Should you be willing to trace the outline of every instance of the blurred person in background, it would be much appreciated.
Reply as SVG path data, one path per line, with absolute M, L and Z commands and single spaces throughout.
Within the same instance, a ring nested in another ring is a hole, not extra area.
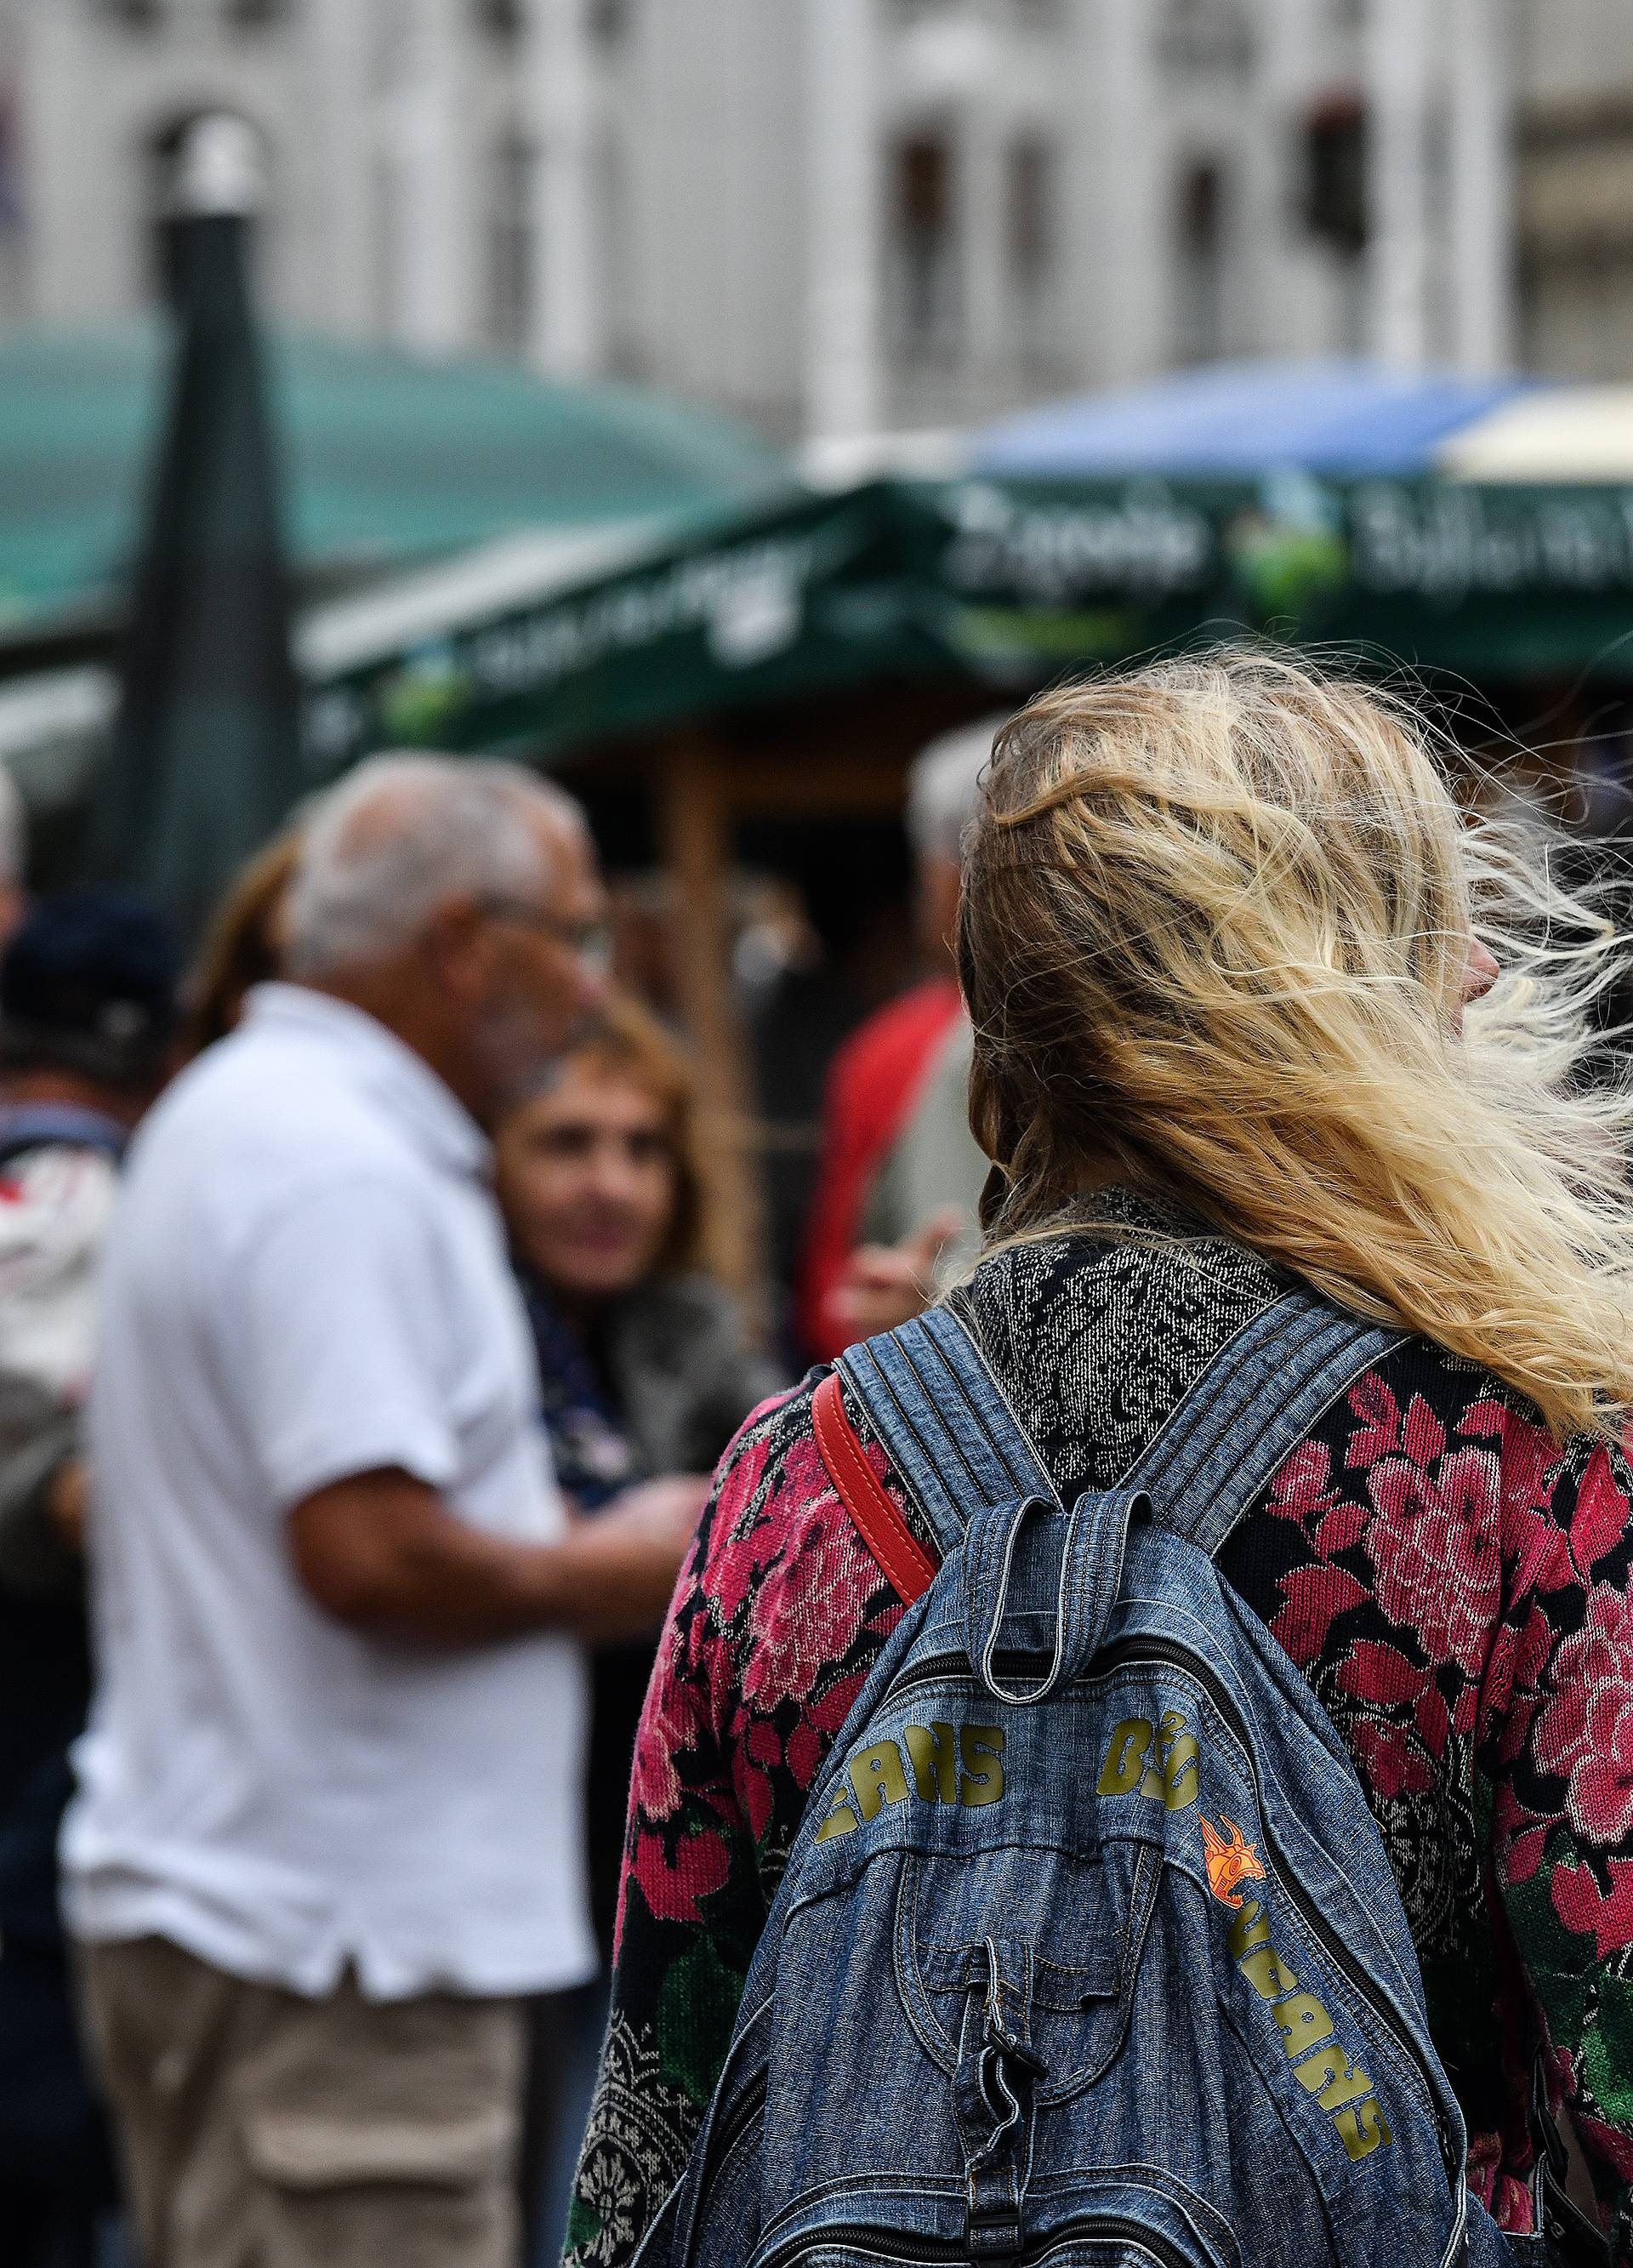
M 147 2268 L 401 2261 L 511 2268 L 526 1996 L 583 1983 L 596 1965 L 584 1891 L 580 1775 L 586 1709 L 578 1646 L 646 1630 L 662 1609 L 695 1519 L 695 1499 L 633 1489 L 596 1521 L 571 1521 L 550 1468 L 531 1344 L 489 1187 L 489 1129 L 537 1084 L 600 998 L 600 881 L 578 807 L 514 767 L 405 755 L 367 762 L 309 814 L 282 920 L 287 981 L 255 987 L 239 1029 L 183 1072 L 141 1132 L 105 1259 L 90 1427 L 96 1691 L 63 1838 L 66 1910 Z
M 785 1301 L 776 1319 L 792 1345 L 798 1336 L 798 1292 L 830 1067 L 850 1034 L 915 979 L 919 961 L 911 863 L 899 817 L 859 822 L 805 817 L 755 831 L 754 845 L 771 871 L 745 873 L 737 885 L 733 966 L 752 1049 L 753 1089 L 763 1140 L 761 1165 L 767 1262 Z
M 89 889 L 43 899 L 26 917 L 0 959 L 0 2223 L 5 2259 L 21 2268 L 90 2268 L 100 2224 L 114 2206 L 113 2163 L 103 2118 L 82 2066 L 58 1907 L 56 1837 L 71 1786 L 69 1749 L 84 1727 L 92 1683 L 78 1535 L 84 1486 L 80 1421 L 91 1370 L 96 1267 L 114 1207 L 118 1169 L 131 1130 L 165 1075 L 173 1034 L 180 950 L 165 921 L 139 899 Z
M 909 770 L 906 819 L 914 855 L 922 944 L 933 972 L 914 989 L 879 1010 L 852 1034 L 834 1059 L 825 1101 L 822 1157 L 807 1227 L 800 1322 L 809 1351 L 828 1360 L 853 1341 L 908 1319 L 924 1307 L 976 1248 L 978 1208 L 988 1165 L 967 1126 L 967 1091 L 974 1042 L 953 975 L 952 941 L 958 907 L 962 840 L 977 810 L 979 781 L 1002 718 L 991 718 L 931 741 Z
M 237 1027 L 250 990 L 282 974 L 287 895 L 300 855 L 301 837 L 293 828 L 275 838 L 244 866 L 215 912 L 206 932 L 197 962 L 188 981 L 186 1037 L 189 1054 L 198 1053 Z
M 28 836 L 26 815 L 22 799 L 9 770 L 0 764 L 0 949 L 10 940 L 23 919 L 27 906 L 26 873 Z
M 616 996 L 539 1091 L 502 1122 L 496 1141 L 498 1191 L 538 1354 L 543 1410 L 558 1481 L 577 1511 L 599 1518 L 634 1486 L 660 1483 L 702 1513 L 715 1463 L 749 1411 L 786 1381 L 749 1345 L 732 1296 L 699 1269 L 705 1186 L 695 1147 L 694 1076 L 685 1054 L 646 1009 Z M 570 2188 L 606 2017 L 605 1985 L 587 1988 L 564 2007 L 541 2004 L 524 2198 L 540 2220 L 532 2257 L 559 2257 Z M 586 1824 L 592 1911 L 604 1965 L 610 1965 L 631 1758 L 658 1624 L 634 1644 L 600 1647 L 592 1658 Z

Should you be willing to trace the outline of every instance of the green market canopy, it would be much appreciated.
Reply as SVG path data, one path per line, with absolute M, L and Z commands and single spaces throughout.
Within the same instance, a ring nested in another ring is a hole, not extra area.
M 377 575 L 524 530 L 688 526 L 695 515 L 789 491 L 788 461 L 751 433 L 722 418 L 629 387 L 550 385 L 509 364 L 416 358 L 390 350 L 298 337 L 269 342 L 272 409 L 286 473 L 288 536 L 296 572 L 309 583 Z M 0 346 L 0 634 L 26 632 L 117 608 L 137 543 L 151 453 L 159 426 L 169 350 L 156 323 L 96 333 L 23 332 Z
M 490 605 L 465 605 L 452 578 L 423 586 L 421 638 L 393 640 L 382 618 L 308 641 L 310 751 L 320 772 L 408 729 L 454 746 L 526 745 L 546 751 L 849 685 L 952 673 L 1015 691 L 1066 671 L 1195 638 L 1244 632 L 1369 650 L 1421 668 L 1501 682 L 1563 673 L 1633 682 L 1633 390 L 1400 375 L 1356 364 L 1220 366 L 1009 420 L 975 438 L 955 478 L 886 481 L 722 514 L 714 524 L 571 585 L 519 578 Z
M 691 540 L 566 586 L 549 581 L 430 619 L 436 587 L 424 586 L 417 635 L 393 637 L 384 609 L 333 608 L 305 635 L 310 761 L 322 776 L 382 741 L 409 737 L 453 747 L 527 747 L 543 755 L 743 707 L 765 706 L 864 683 L 951 674 L 1017 692 L 1065 672 L 1202 637 L 1252 632 L 1369 651 L 1421 667 L 1497 682 L 1568 673 L 1633 683 L 1633 490 L 1453 484 L 1424 479 L 1334 482 L 1283 475 L 1259 482 L 1116 479 L 888 482 L 734 518 Z
M 717 497 L 669 520 L 537 521 L 444 563 L 306 610 L 297 639 L 306 696 L 306 764 L 314 781 L 388 741 L 551 754 L 870 684 L 956 675 L 1003 694 L 1159 646 L 1247 631 L 1350 648 L 1491 683 L 1566 674 L 1633 687 L 1633 389 L 1385 379 L 1340 366 L 1326 372 L 1194 372 L 1111 401 L 1076 410 L 1041 413 L 1029 446 L 1023 420 L 977 438 L 954 477 L 880 480 L 831 494 L 775 485 L 747 499 Z M 83 732 L 99 696 L 85 673 L 0 693 L 0 755 Z

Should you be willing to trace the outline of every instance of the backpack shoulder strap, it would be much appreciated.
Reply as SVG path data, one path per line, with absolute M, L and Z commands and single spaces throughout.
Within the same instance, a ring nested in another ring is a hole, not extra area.
M 958 1545 L 971 1519 L 988 1506 L 1033 1496 L 1059 1506 L 1058 1493 L 982 1355 L 953 1310 L 941 1307 L 897 1330 L 851 1347 L 817 1390 L 813 1410 L 818 1445 L 829 1475 L 873 1555 L 899 1595 L 910 1604 L 933 1580 L 935 1566 L 869 1465 L 842 1408 L 840 1377 L 858 1399 L 888 1458 L 925 1515 L 942 1558 Z M 1403 1339 L 1404 1332 L 1365 1322 L 1297 1289 L 1260 1312 L 1212 1360 L 1123 1478 L 1122 1490 L 1148 1495 L 1159 1522 L 1216 1555 L 1286 1457 L 1338 1395 Z
M 864 1448 L 844 1410 L 839 1373 L 833 1370 L 819 1383 L 813 1399 L 813 1418 L 817 1444 L 830 1481 L 875 1560 L 904 1603 L 911 1605 L 931 1584 L 938 1568 L 867 1461 Z
M 1058 1504 L 1053 1484 L 974 1339 L 950 1308 L 941 1306 L 895 1330 L 851 1347 L 840 1359 L 837 1370 L 859 1401 L 889 1460 L 924 1513 L 942 1558 L 959 1544 L 971 1520 L 987 1506 L 1034 1496 Z
M 1263 1308 L 1220 1351 L 1123 1478 L 1122 1485 L 1150 1496 L 1158 1521 L 1215 1556 L 1288 1455 L 1336 1397 L 1406 1336 L 1405 1331 L 1368 1322 L 1299 1288 Z

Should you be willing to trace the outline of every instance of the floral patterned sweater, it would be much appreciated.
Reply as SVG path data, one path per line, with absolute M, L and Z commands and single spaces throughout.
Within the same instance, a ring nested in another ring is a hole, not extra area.
M 1411 1339 L 1357 1380 L 1300 1443 L 1220 1556 L 1221 1569 L 1306 1674 L 1352 1753 L 1399 1881 L 1421 1962 L 1435 2039 L 1470 2129 L 1470 2183 L 1505 2228 L 1531 2228 L 1527 2082 L 1538 2016 L 1622 2264 L 1633 2260 L 1633 1480 L 1621 1452 L 1583 1442 L 1562 1453 L 1527 1406 L 1478 1367 Z M 573 2268 L 622 2268 L 682 2169 L 722 2064 L 747 1970 L 813 1781 L 902 1609 L 831 1488 L 812 1432 L 813 1378 L 752 1416 L 726 1454 L 666 1624 L 635 1756 L 611 2025 L 577 2176 L 567 2257 Z M 1067 1236 L 995 1255 L 958 1297 L 1062 1493 L 1113 1485 L 1219 1349 L 1285 1285 L 1256 1256 L 1120 1196 L 1108 1208 L 1133 1234 Z M 873 1465 L 928 1546 L 921 1519 L 853 1406 Z

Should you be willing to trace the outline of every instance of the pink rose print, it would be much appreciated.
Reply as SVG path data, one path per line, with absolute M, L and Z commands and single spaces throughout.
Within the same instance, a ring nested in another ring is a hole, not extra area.
M 1403 1727 L 1362 1717 L 1349 1727 L 1347 1740 L 1365 1782 L 1382 1799 L 1388 1801 L 1405 1793 L 1423 1793 L 1432 1785 L 1433 1774 L 1430 1763 Z
M 1338 1690 L 1398 1713 L 1409 1707 L 1415 1732 L 1430 1758 L 1438 1758 L 1444 1753 L 1450 1727 L 1448 1712 L 1432 1671 L 1417 1669 L 1397 1647 L 1378 1641 L 1358 1638 L 1351 1646 L 1337 1675 Z
M 1629 1505 L 1615 1482 L 1608 1451 L 1601 1446 L 1593 1454 L 1578 1484 L 1570 1529 L 1570 1550 L 1577 1569 L 1585 1581 L 1590 1579 L 1593 1567 L 1623 1541 L 1629 1523 Z
M 826 1750 L 817 1731 L 808 1719 L 802 1719 L 790 1734 L 787 1745 L 786 1764 L 797 1786 L 808 1791 L 814 1779 Z
M 1479 1739 L 1485 1741 L 1494 1716 L 1504 1719 L 1498 1753 L 1501 1763 L 1510 1764 L 1526 1746 L 1533 1720 L 1543 1699 L 1541 1680 L 1553 1641 L 1553 1630 L 1542 1609 L 1534 1602 L 1522 1627 L 1505 1623 L 1497 1633 L 1479 1689 L 1475 1724 Z
M 1567 1538 L 1553 1514 L 1553 1497 L 1563 1465 L 1560 1450 L 1551 1435 L 1499 1401 L 1489 1398 L 1471 1403 L 1456 1425 L 1459 1435 L 1481 1437 L 1492 1442 L 1501 1466 L 1501 1541 L 1504 1558 L 1514 1562 L 1509 1596 L 1516 1601 L 1532 1590 L 1546 1592 L 1576 1581 Z
M 1633 1942 L 1633 1862 L 1612 1858 L 1607 1863 L 1612 1886 L 1608 1895 L 1600 1892 L 1591 1867 L 1556 1866 L 1551 1879 L 1550 1889 L 1555 1911 L 1569 1930 L 1594 1936 L 1600 1960 Z
M 1370 1374 L 1357 1381 L 1348 1396 L 1349 1408 L 1362 1422 L 1362 1427 L 1349 1440 L 1345 1461 L 1351 1468 L 1370 1469 L 1379 1459 L 1395 1451 L 1400 1443 L 1401 1415 L 1395 1395 L 1380 1380 Z
M 758 1844 L 774 1810 L 775 1792 L 770 1774 L 783 1763 L 783 1743 L 769 1719 L 761 1719 L 752 1726 L 739 1755 L 736 1776 L 739 1795 L 751 1833 Z
M 650 1694 L 634 1758 L 630 1795 L 631 1808 L 644 1821 L 655 1824 L 668 1821 L 679 1808 L 683 1793 L 675 1762 L 676 1755 L 696 1746 L 697 1726 L 676 1658 L 679 1649 L 677 1627 L 673 1624 L 666 1639 L 664 1653 Z
M 1401 1437 L 1401 1449 L 1409 1460 L 1425 1470 L 1444 1454 L 1446 1445 L 1445 1428 L 1421 1396 L 1414 1396 L 1408 1412 Z
M 1502 1879 L 1512 1886 L 1532 1880 L 1542 1860 L 1548 1822 L 1530 1812 L 1514 1794 L 1508 1781 L 1498 1784 L 1494 1811 L 1493 1840 Z
M 1389 1618 L 1413 1631 L 1431 1660 L 1454 1661 L 1468 1671 L 1479 1668 L 1500 1613 L 1502 1563 L 1496 1536 L 1498 1462 L 1489 1452 L 1469 1447 L 1442 1457 L 1432 1479 L 1407 1458 L 1383 1457 L 1369 1470 L 1367 1486 L 1379 1514 L 1367 1531 L 1366 1550 L 1376 1569 L 1376 1596 Z
M 721 1628 L 728 1627 L 779 1548 L 779 1532 L 776 1524 L 767 1520 L 752 1498 L 741 1502 L 734 1488 L 728 1499 L 724 1494 L 715 1514 L 715 1528 L 702 1582 Z
M 1603 1844 L 1619 1841 L 1633 1824 L 1633 1601 L 1601 1584 L 1590 1592 L 1585 1626 L 1560 1643 L 1553 1666 L 1554 1698 L 1541 1716 L 1536 1732 L 1535 1756 L 1541 1768 L 1568 1778 L 1567 1807 L 1573 1824 L 1585 1839 Z
M 1296 1519 L 1310 1528 L 1342 1500 L 1332 1478 L 1330 1453 L 1323 1444 L 1305 1441 L 1295 1447 L 1276 1472 L 1268 1509 L 1276 1516 Z
M 1279 1586 L 1286 1602 L 1271 1623 L 1271 1632 L 1299 1667 L 1308 1666 L 1322 1651 L 1333 1622 L 1345 1611 L 1365 1602 L 1368 1595 L 1361 1583 L 1342 1568 L 1319 1565 L 1297 1569 L 1281 1579 Z
M 711 1825 L 678 1839 L 672 1854 L 661 1832 L 637 1830 L 629 1871 L 652 1915 L 659 1920 L 691 1924 L 699 1922 L 701 1901 L 723 1887 L 730 1872 L 730 1849 L 725 1832 Z
M 742 1681 L 743 1695 L 757 1712 L 768 1713 L 784 1699 L 806 1700 L 835 1658 L 836 1648 L 848 1647 L 865 1620 L 868 1604 L 883 1580 L 848 1513 L 831 1492 L 814 1497 L 802 1506 L 785 1557 L 760 1583 L 750 1613 Z

